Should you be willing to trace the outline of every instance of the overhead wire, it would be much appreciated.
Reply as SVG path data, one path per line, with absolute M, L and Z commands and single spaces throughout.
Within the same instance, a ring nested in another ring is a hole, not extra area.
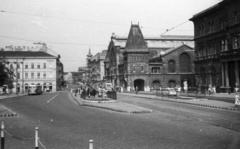
M 190 21 L 188 20 L 180 24 L 169 29 L 165 29 L 167 30 L 160 35 L 163 35 L 168 32 L 186 23 Z
M 79 19 L 67 18 L 56 17 L 43 15 L 35 14 L 24 13 L 18 12 L 14 12 L 2 10 L 0 10 L 0 12 L 12 14 L 21 15 L 33 16 L 37 17 L 41 17 L 55 19 L 61 20 L 76 21 L 85 22 L 89 22 L 103 24 L 109 25 L 124 26 L 128 26 L 130 25 L 122 24 L 112 23 L 104 22 L 89 20 L 83 20 Z
M 130 26 L 126 24 L 122 24 L 112 23 L 104 22 L 89 20 L 74 19 L 70 18 L 66 18 L 56 17 L 43 15 L 35 14 L 24 13 L 18 12 L 14 12 L 10 11 L 0 10 L 0 12 L 9 13 L 9 14 L 24 15 L 41 17 L 54 19 L 63 20 L 74 21 L 89 22 L 101 24 L 111 25 L 120 26 Z M 157 28 L 151 27 L 141 26 L 141 28 L 151 29 L 158 30 L 165 30 L 167 29 L 164 29 Z M 179 25 L 174 27 L 174 28 L 168 29 L 167 30 L 167 31 L 169 31 L 179 26 L 183 24 L 181 24 Z M 181 30 L 184 31 L 189 31 L 187 30 Z M 185 23 L 187 22 L 182 23 L 184 24 Z
M 66 20 L 71 21 L 75 21 L 90 22 L 103 24 L 114 25 L 123 26 L 127 26 L 129 25 L 119 24 L 113 23 L 101 22 L 90 20 L 73 19 L 69 18 L 63 18 L 50 16 L 34 14 L 24 13 L 18 12 L 14 12 L 2 10 L 0 10 L 0 12 L 5 13 L 21 15 L 25 15 L 32 16 L 42 17 L 54 19 Z M 69 45 L 84 46 L 88 45 L 95 46 L 108 46 L 106 45 L 95 44 L 83 43 L 73 43 L 57 42 L 43 41 L 46 43 L 54 44 Z M 16 37 L 12 37 L 8 36 L 0 35 L 0 37 L 13 39 L 25 41 L 32 42 L 37 42 L 39 41 L 26 39 Z M 189 20 L 186 21 L 180 24 L 169 29 L 166 29 L 167 30 L 160 35 L 160 36 L 165 34 L 178 27 L 188 22 Z M 164 29 L 160 29 L 149 27 L 145 27 L 141 26 L 141 28 L 147 28 L 151 29 L 164 30 Z
M 71 45 L 84 46 L 88 45 L 87 46 L 91 45 L 92 46 L 104 46 L 104 47 L 108 45 L 93 44 L 85 43 L 87 44 L 83 43 L 71 43 L 57 42 L 44 41 L 45 43 L 56 44 Z M 40 42 L 36 40 L 23 39 L 25 38 L 12 37 L 3 35 L 0 35 L 0 37 L 13 39 L 25 41 L 30 42 Z

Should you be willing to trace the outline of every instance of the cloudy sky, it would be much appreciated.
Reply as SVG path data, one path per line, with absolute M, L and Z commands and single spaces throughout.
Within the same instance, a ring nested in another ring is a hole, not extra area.
M 110 38 L 113 33 L 120 35 L 128 35 L 131 23 L 135 24 L 138 23 L 142 28 L 143 36 L 159 36 L 164 33 L 168 29 L 173 29 L 165 34 L 171 35 L 193 35 L 193 23 L 188 20 L 195 14 L 221 1 L 222 0 L 136 0 L 0 0 L 0 48 L 11 45 L 16 46 L 35 46 L 33 42 L 41 42 L 46 43 L 48 47 L 61 55 L 61 60 L 65 66 L 64 71 L 76 71 L 79 66 L 86 66 L 86 56 L 90 47 L 93 55 L 106 49 L 110 41 Z

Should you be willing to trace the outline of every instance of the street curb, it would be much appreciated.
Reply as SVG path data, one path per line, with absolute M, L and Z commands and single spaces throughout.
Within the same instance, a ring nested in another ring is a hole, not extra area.
M 155 97 L 156 98 L 151 98 L 153 99 L 165 101 L 174 102 L 186 104 L 188 104 L 200 106 L 212 108 L 219 109 L 229 110 L 234 111 L 240 111 L 240 109 L 238 108 L 223 107 L 217 106 L 208 105 L 204 104 L 192 103 L 181 101 L 176 101 L 172 100 L 162 99 Z
M 91 107 L 104 109 L 113 111 L 118 112 L 128 113 L 137 114 L 151 113 L 154 111 L 150 110 L 137 111 L 133 111 L 121 110 L 112 108 L 99 106 L 95 105 L 91 105 L 86 103 L 85 100 L 84 101 L 81 97 L 80 100 L 82 100 L 83 103 L 80 104 L 78 100 L 79 99 L 76 99 L 74 95 L 71 93 L 70 93 L 72 96 L 80 106 L 86 106 Z M 91 103 L 99 103 L 98 101 L 96 102 L 88 102 Z M 103 103 L 107 103 L 109 102 L 103 101 L 105 102 L 100 102 Z M 113 101 L 110 101 L 109 103 L 113 103 Z M 117 102 L 115 99 L 114 102 L 116 102 L 117 104 Z
M 152 110 L 146 111 L 132 111 L 122 110 L 106 107 L 97 106 L 95 105 L 84 104 L 81 106 L 86 106 L 98 108 L 109 110 L 117 112 L 129 113 L 136 114 L 137 114 L 152 113 L 153 111 Z

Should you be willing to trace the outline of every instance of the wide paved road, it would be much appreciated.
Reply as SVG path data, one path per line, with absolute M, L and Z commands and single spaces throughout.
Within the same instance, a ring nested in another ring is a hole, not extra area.
M 8 118 L 1 118 L 0 120 L 4 120 L 6 129 L 9 135 L 6 134 L 6 148 L 12 149 L 19 148 L 29 149 L 34 147 L 34 131 L 35 127 L 39 127 L 40 140 L 43 146 L 39 148 L 54 149 L 84 149 L 88 148 L 88 139 L 94 139 L 94 149 L 159 149 L 182 148 L 186 149 L 201 148 L 240 148 L 240 130 L 238 125 L 240 121 L 240 113 L 238 112 L 210 109 L 207 108 L 169 102 L 157 101 L 150 99 L 142 99 L 142 98 L 119 95 L 119 101 L 126 102 L 155 110 L 153 113 L 141 114 L 131 114 L 115 112 L 101 109 L 79 106 L 67 92 L 58 92 L 37 96 L 28 96 L 1 100 L 0 104 L 10 109 L 18 114 L 18 117 Z

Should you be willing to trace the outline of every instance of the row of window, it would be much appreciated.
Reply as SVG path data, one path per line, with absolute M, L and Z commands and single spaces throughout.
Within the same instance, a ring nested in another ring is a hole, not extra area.
M 53 78 L 53 72 L 47 72 L 49 73 L 45 72 L 41 73 L 39 72 L 35 73 L 33 72 L 27 73 L 29 72 L 25 72 L 24 75 L 24 79 L 42 79 L 51 78 L 49 79 Z M 17 73 L 17 78 L 20 79 L 20 72 Z
M 240 12 L 236 10 L 232 12 L 231 17 L 232 18 L 226 19 L 228 18 L 224 17 L 219 18 L 219 21 L 217 22 L 213 20 L 209 21 L 207 25 L 205 24 L 200 24 L 198 27 L 198 35 L 201 36 L 205 35 L 206 31 L 208 32 L 206 33 L 212 33 L 216 31 L 215 27 L 219 26 L 219 30 L 222 30 L 226 28 L 229 23 L 231 23 L 231 25 L 234 25 L 240 22 Z M 207 28 L 205 27 L 206 25 L 207 27 Z M 231 21 L 228 21 L 229 20 Z
M 206 45 L 208 46 L 202 45 L 204 44 L 197 45 L 196 52 L 195 51 L 196 57 L 200 57 L 204 56 L 213 55 L 219 53 L 221 51 L 228 51 L 229 49 L 229 43 L 228 45 L 229 41 L 230 40 L 224 39 L 222 40 L 217 42 L 213 42 Z M 232 38 L 232 43 L 230 45 L 232 49 L 236 49 L 240 48 L 240 37 L 235 36 L 235 37 Z
M 127 61 L 132 62 L 141 62 L 145 61 L 145 57 L 143 56 L 138 56 L 140 57 L 136 56 L 134 57 L 129 57 L 129 60 Z
M 179 72 L 191 72 L 191 61 L 190 56 L 186 53 L 184 53 L 180 55 L 179 62 Z M 176 71 L 176 64 L 174 60 L 170 60 L 169 62 L 168 60 L 168 73 L 175 73 Z M 151 73 L 153 74 L 157 74 L 162 72 L 159 71 L 161 70 L 160 66 L 156 67 L 152 67 L 151 69 Z M 132 69 L 133 73 L 135 73 L 136 69 L 134 64 Z M 144 67 L 142 66 L 141 65 L 141 69 L 142 73 L 144 71 Z
M 39 62 L 36 66 L 34 63 L 31 63 L 30 65 L 26 63 L 24 68 L 27 69 L 41 69 L 41 66 Z M 43 63 L 42 68 L 45 69 L 46 69 L 46 63 Z M 52 65 L 49 65 L 49 68 L 51 66 L 52 68 Z
M 40 68 L 46 69 L 47 67 L 47 63 L 41 63 L 43 64 L 39 63 L 29 63 L 31 64 L 25 63 L 24 65 L 24 69 L 42 69 Z M 48 68 L 53 68 L 53 67 L 52 63 L 49 63 Z M 17 63 L 17 68 L 20 68 L 20 63 Z
M 133 73 L 137 72 L 136 71 L 136 67 L 137 66 L 133 65 Z M 142 64 L 141 66 L 141 72 L 145 71 L 144 70 L 144 68 Z

